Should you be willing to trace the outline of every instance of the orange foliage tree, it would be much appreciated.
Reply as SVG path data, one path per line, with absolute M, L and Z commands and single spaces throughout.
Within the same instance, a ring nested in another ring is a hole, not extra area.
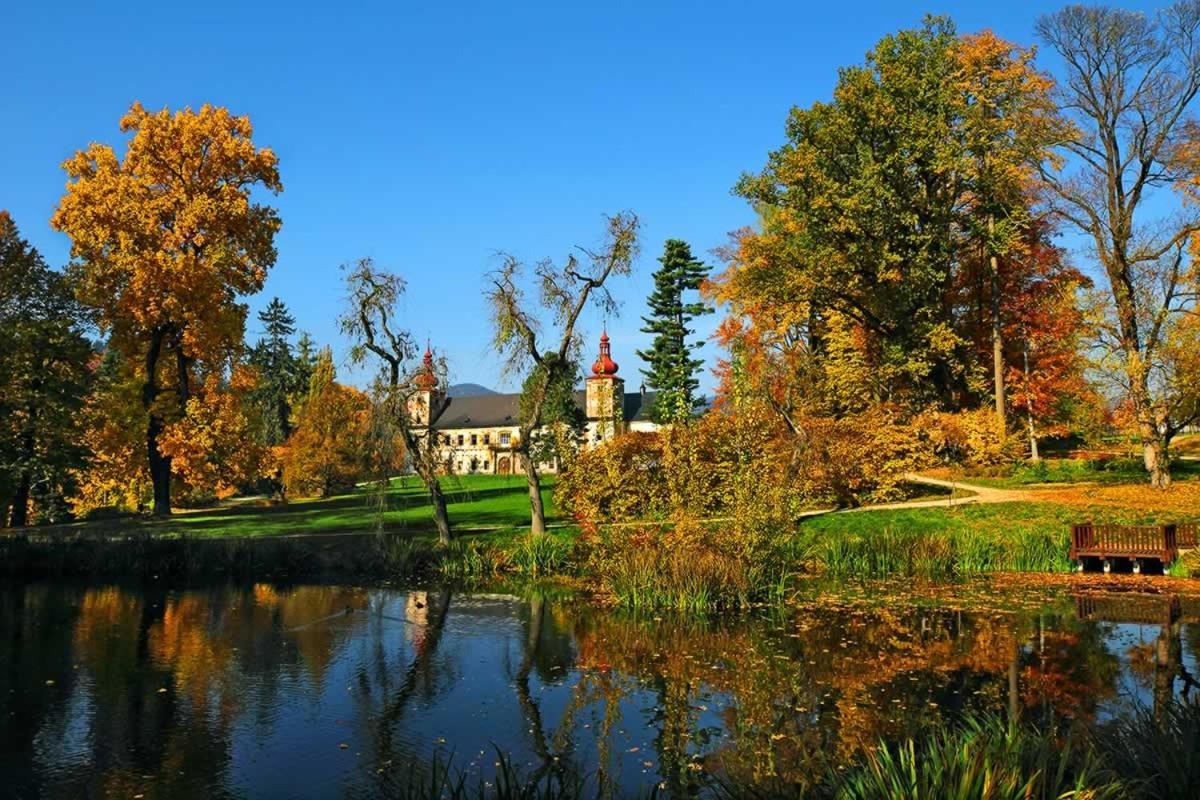
M 245 366 L 234 367 L 228 382 L 215 374 L 208 375 L 202 388 L 188 399 L 184 416 L 166 427 L 160 442 L 160 450 L 170 459 L 179 480 L 175 482 L 175 494 L 226 497 L 234 493 L 238 487 L 251 483 L 261 475 L 268 455 L 257 426 L 258 418 L 251 412 L 250 394 L 256 383 L 255 377 Z
M 282 190 L 274 152 L 254 146 L 250 121 L 208 104 L 197 110 L 148 112 L 136 102 L 121 120 L 121 131 L 132 132 L 122 159 L 108 145 L 92 144 L 63 163 L 71 181 L 50 222 L 71 238 L 81 301 L 97 310 L 99 322 L 130 365 L 139 364 L 148 469 L 153 484 L 155 513 L 170 513 L 172 458 L 160 445 L 168 425 L 187 416 L 197 364 L 219 365 L 242 347 L 246 309 L 236 298 L 259 290 L 276 257 L 274 237 L 281 224 L 274 208 L 252 201 L 252 189 L 260 186 L 276 193 Z
M 328 496 L 340 490 L 350 489 L 365 471 L 364 463 L 370 446 L 370 402 L 366 395 L 354 388 L 338 384 L 330 350 L 326 348 L 320 355 L 310 380 L 309 390 L 298 412 L 296 428 L 283 449 L 282 458 L 284 484 L 288 491 L 296 494 Z

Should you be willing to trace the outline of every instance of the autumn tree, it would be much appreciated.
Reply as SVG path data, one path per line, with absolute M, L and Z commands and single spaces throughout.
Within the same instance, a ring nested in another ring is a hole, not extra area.
M 141 510 L 153 497 L 145 455 L 144 420 L 145 411 L 142 402 L 142 382 L 137 364 L 130 364 L 116 347 L 105 347 L 95 370 L 91 388 L 77 423 L 79 439 L 89 456 L 85 465 L 75 471 L 77 489 L 69 500 L 74 515 L 82 516 L 101 510 Z
M 1054 198 L 1056 214 L 1086 236 L 1106 280 L 1110 312 L 1100 334 L 1109 361 L 1118 363 L 1119 382 L 1131 405 L 1151 485 L 1162 488 L 1170 485 L 1169 448 L 1174 435 L 1197 418 L 1190 408 L 1169 399 L 1180 391 L 1168 362 L 1176 327 L 1194 312 L 1199 276 L 1186 248 L 1200 229 L 1200 206 L 1195 202 L 1200 184 L 1200 149 L 1196 145 L 1196 127 L 1187 114 L 1200 88 L 1200 1 L 1186 0 L 1153 15 L 1102 7 L 1071 6 L 1039 20 L 1038 32 L 1063 61 L 1060 104 L 1075 126 L 1060 146 L 1067 158 L 1059 170 L 1050 165 L 1041 176 Z M 1171 190 L 1183 201 L 1170 202 Z
M 369 400 L 362 392 L 338 383 L 331 351 L 327 347 L 319 355 L 305 398 L 298 411 L 295 430 L 287 442 L 283 463 L 284 481 L 288 491 L 302 495 L 319 495 L 323 497 L 352 488 L 364 471 L 363 456 L 366 449 L 369 426 Z
M 606 285 L 610 277 L 628 275 L 638 254 L 638 217 L 628 212 L 607 218 L 605 238 L 597 249 L 578 248 L 580 255 L 572 253 L 561 266 L 545 259 L 532 268 L 538 287 L 537 303 L 530 303 L 522 284 L 527 267 L 514 257 L 505 254 L 501 267 L 489 274 L 486 295 L 492 307 L 494 346 L 505 358 L 509 371 L 533 377 L 523 381 L 520 408 L 518 450 L 526 475 L 531 507 L 531 532 L 536 536 L 546 531 L 538 462 L 529 448 L 547 421 L 547 412 L 555 392 L 572 369 L 578 370 L 580 342 L 575 329 L 581 314 L 591 301 L 610 313 L 617 307 Z M 543 315 L 549 318 L 557 342 L 545 350 L 542 341 Z
M 742 238 L 737 269 L 728 274 L 718 298 L 774 317 L 768 327 L 798 349 L 822 356 L 831 317 L 856 339 L 872 380 L 858 391 L 877 400 L 954 404 L 963 387 L 962 350 L 945 301 L 961 246 L 969 174 L 962 122 L 962 98 L 955 79 L 960 69 L 953 26 L 948 20 L 933 18 L 922 27 L 886 36 L 868 53 L 865 65 L 842 68 L 832 101 L 792 109 L 786 125 L 787 142 L 770 154 L 763 172 L 743 176 L 734 190 L 761 212 L 761 229 Z
M 274 237 L 281 225 L 276 210 L 253 199 L 256 186 L 278 193 L 282 188 L 273 151 L 253 145 L 250 120 L 209 105 L 173 113 L 166 109 L 152 113 L 135 103 L 121 121 L 121 131 L 132 133 L 122 159 L 108 145 L 92 144 L 63 163 L 71 181 L 50 222 L 71 238 L 79 300 L 97 312 L 99 324 L 129 363 L 140 365 L 147 462 L 154 489 L 154 513 L 170 513 L 172 461 L 159 445 L 167 425 L 186 416 L 197 364 L 226 362 L 241 346 L 247 309 L 236 297 L 258 291 L 276 257 Z
M 377 406 L 402 439 L 406 456 L 424 485 L 429 496 L 440 543 L 449 544 L 453 538 L 445 497 L 439 478 L 442 462 L 432 424 L 442 409 L 432 406 L 438 399 L 446 396 L 447 381 L 444 365 L 437 365 L 428 347 L 423 362 L 415 365 L 416 347 L 409 332 L 399 326 L 396 307 L 407 286 L 400 276 L 377 268 L 370 259 L 361 259 L 352 266 L 344 267 L 348 306 L 340 319 L 341 330 L 355 342 L 350 356 L 358 364 L 374 357 L 381 365 L 381 374 L 376 386 Z
M 72 471 L 81 464 L 85 455 L 75 426 L 89 383 L 92 348 L 84 333 L 85 315 L 75 300 L 69 278 L 50 269 L 36 249 L 22 239 L 9 213 L 0 210 L 0 525 L 23 526 L 29 524 L 31 502 L 37 499 L 41 517 L 52 519 L 65 508 L 63 499 L 70 487 Z
M 228 497 L 244 486 L 252 484 L 261 476 L 267 457 L 264 433 L 259 429 L 265 422 L 258 414 L 254 395 L 258 379 L 256 371 L 238 363 L 227 376 L 222 372 L 210 372 L 190 395 L 182 416 L 164 429 L 160 442 L 161 452 L 170 459 L 177 477 L 172 492 L 177 497 L 186 495 L 193 498 Z
M 686 340 L 694 331 L 689 325 L 695 317 L 712 311 L 702 302 L 685 300 L 685 293 L 698 291 L 708 274 L 707 265 L 693 257 L 688 242 L 673 239 L 666 241 L 660 265 L 653 275 L 655 287 L 648 299 L 649 316 L 642 318 L 646 325 L 641 332 L 653 334 L 651 349 L 637 352 L 649 367 L 642 370 L 648 386 L 657 391 L 651 413 L 653 419 L 660 424 L 689 419 L 697 400 L 696 394 L 699 384 L 696 374 L 704 362 L 691 354 L 703 343 L 691 343 Z
M 971 234 L 986 258 L 990 299 L 993 390 L 996 415 L 1002 430 L 1007 416 L 1004 323 L 1001 313 L 1003 270 L 1019 249 L 1023 233 L 1029 224 L 1030 189 L 1036 168 L 1050 159 L 1050 146 L 1060 135 L 1063 127 L 1050 94 L 1051 80 L 1033 68 L 1034 50 L 1019 48 L 988 31 L 961 37 L 954 49 L 958 68 L 952 79 L 962 105 L 961 129 L 968 171 L 968 216 Z

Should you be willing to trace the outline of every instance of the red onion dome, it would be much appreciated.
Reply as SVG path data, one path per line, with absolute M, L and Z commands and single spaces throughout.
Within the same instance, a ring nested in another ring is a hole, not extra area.
M 611 357 L 609 338 L 605 331 L 600 338 L 599 355 L 592 367 L 592 372 L 594 376 L 611 376 L 616 374 L 618 370 L 618 364 Z
M 415 383 L 418 388 L 423 390 L 430 391 L 436 388 L 437 384 L 437 379 L 433 361 L 433 355 L 428 345 L 424 354 L 423 365 L 421 370 L 415 379 Z

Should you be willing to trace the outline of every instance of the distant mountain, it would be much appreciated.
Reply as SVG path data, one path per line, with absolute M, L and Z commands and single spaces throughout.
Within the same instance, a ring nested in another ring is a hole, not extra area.
M 478 384 L 472 383 L 462 383 L 449 386 L 448 393 L 448 397 L 468 397 L 494 395 L 499 393 L 488 388 Z

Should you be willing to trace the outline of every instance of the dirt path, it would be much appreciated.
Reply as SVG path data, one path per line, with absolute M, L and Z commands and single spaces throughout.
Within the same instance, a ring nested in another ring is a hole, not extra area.
M 909 482 L 952 490 L 950 497 L 926 500 L 903 501 L 894 503 L 865 506 L 848 510 L 856 512 L 904 508 L 947 507 L 969 504 L 990 504 L 1026 501 L 1032 499 L 1033 493 L 1027 490 L 1004 489 L 933 478 L 909 472 L 904 478 Z M 970 493 L 963 496 L 956 496 L 957 492 Z

